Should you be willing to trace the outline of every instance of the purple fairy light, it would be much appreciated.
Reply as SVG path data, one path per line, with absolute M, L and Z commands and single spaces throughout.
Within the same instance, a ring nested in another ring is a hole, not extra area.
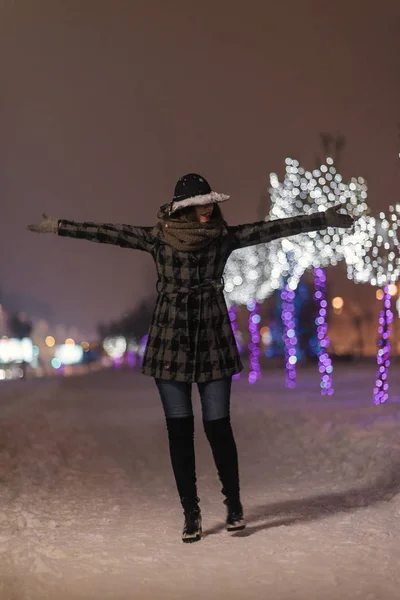
M 112 364 L 115 369 L 119 369 L 122 367 L 123 363 L 123 356 L 121 357 L 114 357 L 112 360 Z
M 148 334 L 147 334 L 141 338 L 139 346 L 139 364 L 142 365 L 147 344 L 148 338 Z
M 318 312 L 316 320 L 318 343 L 319 348 L 318 352 L 319 370 L 321 377 L 320 387 L 322 395 L 332 395 L 334 391 L 332 385 L 332 378 L 333 368 L 331 359 L 328 353 L 328 348 L 330 344 L 330 340 L 328 335 L 326 289 L 326 273 L 324 269 L 318 268 L 314 268 L 315 291 L 314 298 L 316 300 Z
M 393 320 L 393 313 L 391 309 L 391 296 L 389 292 L 389 284 L 384 288 L 383 303 L 383 308 L 380 313 L 379 322 L 379 336 L 377 358 L 378 370 L 377 368 L 376 384 L 374 390 L 374 401 L 376 405 L 384 403 L 388 398 L 388 383 L 387 378 L 390 365 L 390 342 L 391 324 Z
M 258 312 L 259 307 L 257 302 L 254 300 L 250 300 L 247 304 L 247 308 L 250 313 L 248 321 L 249 327 L 249 337 L 250 339 L 248 347 L 249 351 L 249 373 L 248 380 L 250 383 L 254 383 L 261 378 L 261 370 L 259 361 L 260 353 L 260 342 L 259 325 L 261 318 Z
M 297 342 L 296 331 L 295 308 L 294 302 L 295 298 L 295 292 L 287 285 L 285 285 L 281 292 L 282 308 L 283 336 L 285 347 L 286 386 L 292 389 L 296 386 L 296 367 L 297 361 L 296 350 Z
M 237 347 L 239 353 L 241 352 L 241 348 L 239 340 L 239 335 L 237 320 L 237 307 L 234 305 L 232 305 L 229 310 L 229 315 L 231 324 L 235 339 Z M 236 379 L 234 380 L 240 379 L 240 373 L 238 373 L 234 375 L 233 374 L 232 379 Z
M 129 349 L 127 352 L 127 363 L 130 368 L 134 368 L 136 366 L 137 362 L 137 356 L 136 351 Z

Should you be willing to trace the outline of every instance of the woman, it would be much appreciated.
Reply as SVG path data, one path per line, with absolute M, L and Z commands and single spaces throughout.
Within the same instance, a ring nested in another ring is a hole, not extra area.
M 44 217 L 43 223 L 27 227 L 33 232 L 54 232 L 59 235 L 122 246 L 150 252 L 155 261 L 158 275 L 157 289 L 158 295 L 151 323 L 142 368 L 143 373 L 154 378 L 159 392 L 165 413 L 172 467 L 185 518 L 182 539 L 185 543 L 201 540 L 202 528 L 196 481 L 194 444 L 194 423 L 191 396 L 192 382 L 197 384 L 201 399 L 204 430 L 211 447 L 227 509 L 226 527 L 228 531 L 237 531 L 245 527 L 240 496 L 238 457 L 230 420 L 231 376 L 243 369 L 238 353 L 224 297 L 222 276 L 227 259 L 232 251 L 248 246 L 269 242 L 277 238 L 334 227 L 352 227 L 352 217 L 338 213 L 340 205 L 312 215 L 228 227 L 222 216 L 219 204 L 230 197 L 212 191 L 207 181 L 197 174 L 187 174 L 177 182 L 173 200 L 160 208 L 158 224 L 152 227 L 108 224 L 81 223 Z

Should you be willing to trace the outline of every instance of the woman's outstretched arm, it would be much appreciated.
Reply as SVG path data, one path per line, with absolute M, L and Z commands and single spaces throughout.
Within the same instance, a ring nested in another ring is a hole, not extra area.
M 29 225 L 28 230 L 39 233 L 54 233 L 64 237 L 68 237 L 121 246 L 126 248 L 137 249 L 150 252 L 154 244 L 154 238 L 152 234 L 153 227 L 148 227 L 134 226 L 123 224 L 100 223 L 88 222 L 78 222 L 67 220 L 50 218 L 43 214 L 43 221 L 36 225 Z
M 324 212 L 320 212 L 309 215 L 304 215 L 288 218 L 269 221 L 261 221 L 253 223 L 228 227 L 234 238 L 234 249 L 242 248 L 263 243 L 267 243 L 275 239 L 292 236 L 297 234 L 304 233 L 326 229 L 328 227 L 342 227 L 347 228 L 352 226 L 354 222 L 349 215 L 338 213 L 343 206 L 339 205 L 331 208 Z

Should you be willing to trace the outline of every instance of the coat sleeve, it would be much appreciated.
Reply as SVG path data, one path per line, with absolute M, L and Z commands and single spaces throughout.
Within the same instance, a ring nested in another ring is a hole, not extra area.
M 77 222 L 66 220 L 59 220 L 58 225 L 58 235 L 65 237 L 69 237 L 79 239 L 83 239 L 100 243 L 111 244 L 126 248 L 136 249 L 151 252 L 155 239 L 152 233 L 154 227 L 144 227 L 121 224 L 83 222 Z
M 278 238 L 289 237 L 297 234 L 321 230 L 327 228 L 325 213 L 319 212 L 308 215 L 304 215 L 288 218 L 269 221 L 261 221 L 249 224 L 228 227 L 228 231 L 231 233 L 233 240 L 233 250 L 263 243 L 267 243 Z

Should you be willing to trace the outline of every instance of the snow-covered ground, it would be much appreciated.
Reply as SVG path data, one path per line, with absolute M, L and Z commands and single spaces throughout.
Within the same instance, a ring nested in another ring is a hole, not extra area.
M 243 380 L 233 382 L 232 417 L 239 451 L 243 499 L 248 525 L 245 531 L 229 535 L 224 529 L 225 510 L 211 454 L 202 430 L 197 389 L 194 393 L 199 491 L 203 512 L 204 540 L 188 546 L 180 541 L 183 518 L 172 476 L 162 411 L 153 380 L 133 372 L 100 372 L 86 376 L 27 382 L 4 382 L 0 388 L 0 600 L 140 599 L 287 600 L 400 600 L 400 368 L 390 372 L 392 401 L 379 409 L 372 404 L 374 366 L 335 370 L 336 395 L 329 399 L 320 396 L 315 368 L 300 373 L 298 390 L 285 391 L 283 372 L 266 372 L 264 379 L 251 387 Z

